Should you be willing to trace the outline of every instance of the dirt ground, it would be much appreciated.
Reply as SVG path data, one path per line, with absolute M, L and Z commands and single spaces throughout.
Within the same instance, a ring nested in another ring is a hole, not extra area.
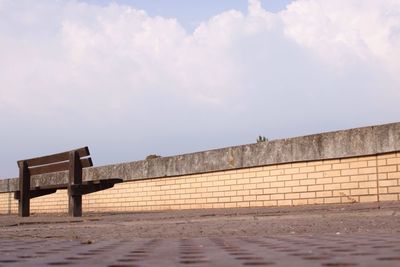
M 64 214 L 39 215 L 35 214 L 28 218 L 20 218 L 14 215 L 0 215 L 0 239 L 29 239 L 36 238 L 78 240 L 82 242 L 94 242 L 100 240 L 139 238 L 186 238 L 209 237 L 260 236 L 293 235 L 313 235 L 332 234 L 343 235 L 347 233 L 356 234 L 392 233 L 398 235 L 400 231 L 400 202 L 381 204 L 379 207 L 376 203 L 368 204 L 331 205 L 272 208 L 218 209 L 204 210 L 177 211 L 117 214 L 85 214 L 80 218 L 71 218 Z

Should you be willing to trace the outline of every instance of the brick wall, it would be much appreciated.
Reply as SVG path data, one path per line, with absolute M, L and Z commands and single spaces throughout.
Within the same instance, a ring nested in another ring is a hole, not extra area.
M 318 204 L 370 202 L 385 201 L 400 201 L 400 153 L 389 153 L 384 155 L 320 161 L 276 165 L 194 175 L 127 182 L 115 185 L 112 189 L 83 196 L 83 212 L 94 212 L 117 211 L 121 212 L 136 211 L 150 211 L 176 209 L 224 208 L 241 207 L 276 206 Z M 60 190 L 55 194 L 36 198 L 31 200 L 31 213 L 59 212 L 67 213 L 67 190 Z M 13 193 L 1 193 L 0 198 L 0 214 L 17 213 L 17 202 L 13 198 Z

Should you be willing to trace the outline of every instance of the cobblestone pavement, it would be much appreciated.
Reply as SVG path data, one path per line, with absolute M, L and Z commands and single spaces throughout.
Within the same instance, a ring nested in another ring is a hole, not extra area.
M 378 209 L 375 205 L 350 205 L 277 208 L 239 209 L 120 214 L 90 214 L 80 218 L 70 218 L 58 215 L 34 216 L 27 218 L 19 218 L 15 216 L 0 216 L 0 267 L 11 266 L 105 266 L 109 267 L 150 266 L 400 266 L 400 203 L 390 203 Z

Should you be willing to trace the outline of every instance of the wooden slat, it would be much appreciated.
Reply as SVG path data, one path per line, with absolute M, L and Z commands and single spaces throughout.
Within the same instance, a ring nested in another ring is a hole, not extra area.
M 34 198 L 50 194 L 54 193 L 58 190 L 56 189 L 40 189 L 36 190 L 31 190 L 30 193 L 30 197 L 31 199 Z M 15 193 L 14 191 L 14 199 L 19 200 L 20 196 L 20 191 L 16 191 Z
M 56 172 L 69 170 L 69 163 L 70 162 L 66 161 L 65 162 L 57 163 L 46 165 L 30 168 L 29 169 L 30 175 L 36 175 L 40 174 Z M 93 164 L 91 158 L 85 158 L 80 160 L 82 168 L 90 167 L 94 165 Z
M 29 167 L 54 163 L 62 161 L 67 161 L 69 158 L 69 153 L 72 151 L 77 151 L 78 154 L 80 158 L 85 157 L 90 155 L 90 153 L 88 147 L 85 147 L 81 148 L 65 152 L 55 154 L 36 158 L 33 158 L 25 160 L 27 163 Z

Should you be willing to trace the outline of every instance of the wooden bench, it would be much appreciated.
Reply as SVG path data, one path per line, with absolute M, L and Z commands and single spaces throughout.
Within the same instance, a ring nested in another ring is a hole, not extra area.
M 61 153 L 35 158 L 18 161 L 19 171 L 19 191 L 15 192 L 15 199 L 19 199 L 19 215 L 22 217 L 28 217 L 30 214 L 30 199 L 41 196 L 54 193 L 59 189 L 68 189 L 68 206 L 69 216 L 78 217 L 82 216 L 82 195 L 83 195 L 111 188 L 117 183 L 122 182 L 122 179 L 108 179 L 92 181 L 82 181 L 82 169 L 93 166 L 88 147 L 84 147 L 78 149 Z M 68 171 L 68 184 L 47 185 L 38 187 L 31 187 L 31 176 L 36 175 L 56 172 L 61 171 Z

